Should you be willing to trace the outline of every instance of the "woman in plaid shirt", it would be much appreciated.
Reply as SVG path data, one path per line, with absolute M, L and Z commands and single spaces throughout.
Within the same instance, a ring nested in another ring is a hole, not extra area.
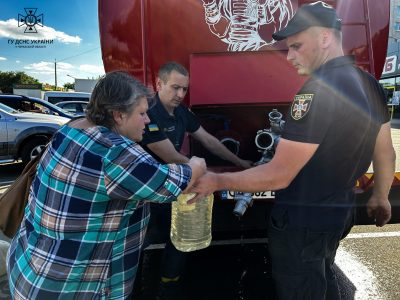
M 38 165 L 37 175 L 31 186 L 29 199 L 20 228 L 13 240 L 7 257 L 10 288 L 13 299 L 123 299 L 130 296 L 149 216 L 148 202 L 171 202 L 206 170 L 205 161 L 199 158 L 192 158 L 188 164 L 159 164 L 135 142 L 141 141 L 145 126 L 149 121 L 147 114 L 149 91 L 140 83 L 125 72 L 113 72 L 100 79 L 92 94 L 85 118 L 75 120 L 64 126 L 56 133 Z

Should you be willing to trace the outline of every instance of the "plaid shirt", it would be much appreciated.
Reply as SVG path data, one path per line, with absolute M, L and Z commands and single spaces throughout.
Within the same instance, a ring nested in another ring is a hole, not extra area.
M 187 185 L 191 177 L 191 170 L 189 166 L 172 164 L 160 165 L 137 144 L 114 133 L 103 127 L 95 127 L 85 130 L 63 126 L 55 135 L 50 146 L 46 150 L 38 167 L 37 175 L 31 186 L 30 195 L 21 226 L 13 240 L 8 255 L 8 269 L 11 293 L 15 299 L 123 299 L 129 296 L 132 290 L 141 248 L 149 216 L 149 209 L 147 201 L 159 202 L 169 202 L 175 199 Z

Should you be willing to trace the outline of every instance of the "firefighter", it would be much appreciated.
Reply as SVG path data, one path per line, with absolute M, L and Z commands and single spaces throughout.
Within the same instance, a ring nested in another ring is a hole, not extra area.
M 272 35 L 275 40 L 285 40 L 288 47 L 287 59 L 296 69 L 300 76 L 311 76 L 295 96 L 287 114 L 285 127 L 274 157 L 270 162 L 241 172 L 217 174 L 207 173 L 195 183 L 192 192 L 198 192 L 198 198 L 218 190 L 236 190 L 247 192 L 276 191 L 276 201 L 269 220 L 268 233 L 273 276 L 279 299 L 340 299 L 333 263 L 340 240 L 349 232 L 353 224 L 355 200 L 353 188 L 357 179 L 366 172 L 372 160 L 374 169 L 374 191 L 367 203 L 367 211 L 370 217 L 374 218 L 377 226 L 384 226 L 391 219 L 391 207 L 388 197 L 394 174 L 395 158 L 390 129 L 390 120 L 386 105 L 385 92 L 374 77 L 355 66 L 353 57 L 344 55 L 342 44 L 341 21 L 332 7 L 323 2 L 319 1 L 301 6 L 285 28 Z
M 157 93 L 155 97 L 156 103 L 148 112 L 150 122 L 146 127 L 144 137 L 141 143 L 153 156 L 166 163 L 188 162 L 189 158 L 180 153 L 185 134 L 188 133 L 212 153 L 242 168 L 251 168 L 251 161 L 241 159 L 230 151 L 216 138 L 207 132 L 200 124 L 193 113 L 187 108 L 182 103 L 189 87 L 189 73 L 183 66 L 175 62 L 166 62 L 159 70 L 156 83 Z M 171 218 L 171 204 L 165 205 L 151 205 L 151 218 L 145 244 L 157 242 L 166 242 L 161 268 L 161 279 L 159 293 L 159 299 L 177 299 L 179 292 L 179 280 L 183 271 L 187 254 L 177 250 L 172 244 L 169 237 Z

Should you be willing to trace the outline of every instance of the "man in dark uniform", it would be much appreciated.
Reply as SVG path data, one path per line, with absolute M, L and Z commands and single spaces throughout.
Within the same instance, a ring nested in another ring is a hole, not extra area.
M 240 159 L 228 149 L 216 138 L 210 134 L 202 127 L 193 113 L 181 103 L 184 98 L 188 89 L 189 81 L 188 71 L 181 65 L 175 62 L 168 62 L 159 68 L 158 77 L 156 82 L 157 92 L 155 97 L 156 103 L 148 112 L 150 122 L 147 126 L 141 143 L 153 156 L 166 163 L 185 163 L 189 161 L 188 157 L 180 153 L 186 132 L 190 134 L 193 138 L 201 142 L 204 147 L 214 154 L 242 168 L 247 168 L 251 167 L 251 161 Z M 176 286 L 181 275 L 185 264 L 186 254 L 177 250 L 172 244 L 169 237 L 171 218 L 171 205 L 151 205 L 151 216 L 148 233 L 146 237 L 148 243 L 157 241 L 156 236 L 159 242 L 166 242 L 161 269 L 161 286 L 159 294 L 159 299 L 176 299 L 177 295 L 165 295 L 168 294 L 175 294 Z
M 342 48 L 341 22 L 334 9 L 325 3 L 320 1 L 301 6 L 286 27 L 272 36 L 276 40 L 286 39 L 288 49 L 287 59 L 298 71 L 299 75 L 308 75 L 309 79 L 295 96 L 287 115 L 285 127 L 272 162 L 242 172 L 221 174 L 207 173 L 196 183 L 193 192 L 198 192 L 200 197 L 216 190 L 238 190 L 248 192 L 259 192 L 265 190 L 276 190 L 276 202 L 271 215 L 268 232 L 273 275 L 279 299 L 340 299 L 336 278 L 332 268 L 339 242 L 349 231 L 353 225 L 355 198 L 353 190 L 357 179 L 366 172 L 372 160 L 374 169 L 374 186 L 373 193 L 367 204 L 368 214 L 374 218 L 377 226 L 384 226 L 391 218 L 391 208 L 388 197 L 394 174 L 395 154 L 392 144 L 389 119 L 384 91 L 374 77 L 355 66 L 353 57 L 344 56 Z

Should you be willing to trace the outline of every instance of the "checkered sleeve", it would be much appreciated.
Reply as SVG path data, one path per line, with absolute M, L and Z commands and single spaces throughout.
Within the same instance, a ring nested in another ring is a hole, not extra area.
M 190 167 L 185 164 L 174 164 L 162 165 L 157 162 L 137 144 L 125 145 L 114 146 L 104 160 L 104 175 L 107 194 L 112 198 L 141 201 L 144 200 L 161 203 L 173 201 L 187 186 L 191 178 L 192 172 Z

